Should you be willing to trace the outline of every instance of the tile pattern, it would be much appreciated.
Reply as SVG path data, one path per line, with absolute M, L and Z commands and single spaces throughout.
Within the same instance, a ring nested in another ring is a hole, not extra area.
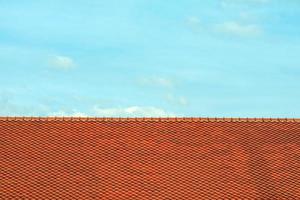
M 13 199 L 31 200 L 50 199 L 104 199 L 133 200 L 137 199 L 166 200 L 180 199 L 185 200 L 194 199 L 300 199 L 300 119 L 253 119 L 209 118 L 21 118 L 1 117 L 0 122 L 0 200 Z

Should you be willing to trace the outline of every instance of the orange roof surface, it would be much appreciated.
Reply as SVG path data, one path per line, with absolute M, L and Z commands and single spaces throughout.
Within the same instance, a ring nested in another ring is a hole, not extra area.
M 300 199 L 300 119 L 267 119 L 195 118 L 0 118 L 0 199 L 18 200 L 63 199 L 145 200 L 149 199 L 153 200 L 226 199 Z

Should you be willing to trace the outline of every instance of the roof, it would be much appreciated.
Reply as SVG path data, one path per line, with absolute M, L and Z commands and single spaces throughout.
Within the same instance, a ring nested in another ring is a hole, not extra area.
M 111 200 L 152 199 L 157 200 L 180 199 L 300 199 L 300 119 L 200 118 L 44 118 L 22 117 L 1 117 L 0 122 L 0 199 L 107 199 Z

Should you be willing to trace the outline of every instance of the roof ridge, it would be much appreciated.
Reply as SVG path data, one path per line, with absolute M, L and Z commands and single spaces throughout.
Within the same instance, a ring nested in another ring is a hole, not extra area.
M 230 118 L 226 118 L 214 117 L 216 118 L 208 117 L 0 117 L 0 121 L 117 121 L 115 122 L 122 121 L 148 121 L 181 122 L 296 122 L 300 123 L 300 118 Z

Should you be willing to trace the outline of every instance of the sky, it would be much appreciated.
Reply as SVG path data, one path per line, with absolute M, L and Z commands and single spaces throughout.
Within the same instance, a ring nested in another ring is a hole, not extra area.
M 168 0 L 100 0 L 0 0 L 0 116 L 80 116 L 117 117 L 277 117 L 300 118 L 300 0 Z

